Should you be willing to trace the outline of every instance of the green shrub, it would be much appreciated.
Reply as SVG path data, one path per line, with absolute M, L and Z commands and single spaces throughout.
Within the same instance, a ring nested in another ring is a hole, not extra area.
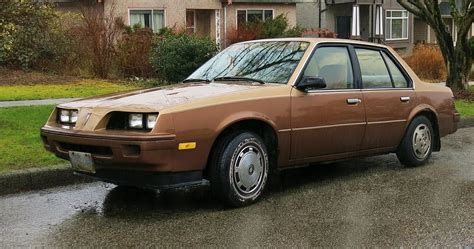
M 26 1 L 2 1 L 2 6 L 0 9 L 0 64 L 20 67 L 24 69 L 28 69 L 34 67 L 41 67 L 41 61 L 52 61 L 58 58 L 60 55 L 64 39 L 64 31 L 61 24 L 62 20 L 62 16 L 55 11 L 52 5 L 45 3 L 37 3 L 25 0 Z
M 152 66 L 160 79 L 171 82 L 178 82 L 184 79 L 205 62 L 211 58 L 217 51 L 217 47 L 215 42 L 209 38 L 205 37 L 201 37 L 194 35 L 189 35 L 183 32 L 174 32 L 169 29 L 165 29 L 154 38 L 150 55 L 150 61 Z

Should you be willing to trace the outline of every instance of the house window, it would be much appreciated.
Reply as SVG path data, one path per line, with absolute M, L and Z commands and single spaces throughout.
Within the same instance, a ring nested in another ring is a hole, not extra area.
M 387 10 L 386 15 L 386 40 L 397 40 L 408 39 L 408 12 L 405 10 Z
M 186 13 L 186 31 L 188 34 L 192 34 L 195 33 L 196 29 L 195 28 L 195 20 L 196 22 L 195 11 L 193 10 L 187 10 Z
M 162 10 L 130 10 L 129 15 L 130 13 L 130 26 L 133 26 L 138 24 L 142 27 L 144 27 L 151 28 L 154 32 L 158 32 L 160 29 L 164 28 L 164 11 Z
M 263 21 L 270 19 L 273 19 L 273 10 L 237 10 L 237 26 L 239 27 L 244 24 L 248 22 L 252 22 Z

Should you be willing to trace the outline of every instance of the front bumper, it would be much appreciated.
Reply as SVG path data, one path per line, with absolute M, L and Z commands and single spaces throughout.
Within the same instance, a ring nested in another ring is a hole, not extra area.
M 45 148 L 61 158 L 69 160 L 69 151 L 76 151 L 90 153 L 92 157 L 97 170 L 127 170 L 157 172 L 181 171 L 173 167 L 177 145 L 174 135 L 135 135 L 100 134 L 65 130 L 53 127 L 43 127 L 41 130 L 41 137 Z

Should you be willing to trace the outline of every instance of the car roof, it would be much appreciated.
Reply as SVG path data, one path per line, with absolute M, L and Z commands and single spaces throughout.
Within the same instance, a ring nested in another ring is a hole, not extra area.
M 388 47 L 382 44 L 368 42 L 355 40 L 348 39 L 332 38 L 323 38 L 301 37 L 291 37 L 289 38 L 279 38 L 265 39 L 246 41 L 240 43 L 244 43 L 262 42 L 283 41 L 297 41 L 315 43 L 338 43 L 349 44 L 360 45 L 376 47 L 386 48 Z

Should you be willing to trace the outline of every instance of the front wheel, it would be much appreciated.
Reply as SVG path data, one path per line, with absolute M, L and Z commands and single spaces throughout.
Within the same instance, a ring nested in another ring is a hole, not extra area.
M 397 156 L 401 163 L 407 166 L 412 167 L 421 165 L 427 162 L 431 155 L 433 147 L 433 141 L 434 141 L 432 124 L 429 119 L 424 116 L 419 116 L 414 118 L 410 124 L 397 152 Z
M 242 132 L 230 134 L 221 139 L 216 146 L 216 150 L 211 158 L 210 173 L 211 189 L 215 195 L 228 204 L 235 207 L 245 206 L 255 202 L 260 198 L 265 188 L 268 176 L 269 166 L 269 162 L 267 148 L 265 144 L 257 134 L 250 132 Z

